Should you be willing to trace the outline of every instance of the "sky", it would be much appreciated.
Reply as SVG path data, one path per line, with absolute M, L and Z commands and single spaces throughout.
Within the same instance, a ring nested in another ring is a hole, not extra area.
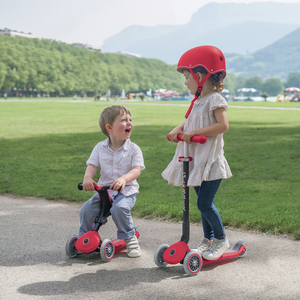
M 211 2 L 226 3 L 230 2 L 239 3 L 266 2 L 270 2 L 270 0 L 217 0 L 215 1 L 203 0 L 97 0 L 0 0 L 0 29 L 8 28 L 13 30 L 22 31 L 43 38 L 47 38 L 69 43 L 73 43 L 77 42 L 81 43 L 88 44 L 94 47 L 101 47 L 105 39 L 120 32 L 127 27 L 133 25 L 153 26 L 160 25 L 176 25 L 188 23 L 192 15 L 201 7 Z M 300 2 L 300 0 L 273 0 L 273 2 L 294 3 Z

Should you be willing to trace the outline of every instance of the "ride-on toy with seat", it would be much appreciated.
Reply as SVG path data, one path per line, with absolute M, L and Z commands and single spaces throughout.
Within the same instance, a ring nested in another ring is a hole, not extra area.
M 106 223 L 107 219 L 110 214 L 110 209 L 112 206 L 112 201 L 109 195 L 107 190 L 110 189 L 110 186 L 105 186 L 101 187 L 94 185 L 95 190 L 99 193 L 99 212 L 98 216 L 94 220 L 94 225 L 93 229 L 89 231 L 84 234 L 79 238 L 75 235 L 73 235 L 67 240 L 65 248 L 67 255 L 72 258 L 76 256 L 78 252 L 85 253 L 91 253 L 100 247 L 100 253 L 101 259 L 105 262 L 109 262 L 113 258 L 116 251 L 119 251 L 126 247 L 126 244 L 124 240 L 116 239 L 112 240 L 108 239 L 102 240 L 98 232 L 100 227 Z M 78 183 L 78 189 L 83 191 L 82 183 Z M 141 235 L 137 230 L 135 234 L 137 238 Z
M 182 263 L 185 271 L 189 275 L 196 275 L 202 269 L 202 265 L 213 261 L 203 259 L 197 250 L 191 250 L 188 245 L 190 235 L 189 212 L 189 187 L 187 186 L 189 174 L 189 162 L 193 159 L 188 154 L 188 144 L 184 142 L 184 156 L 179 157 L 179 161 L 183 163 L 183 216 L 182 235 L 181 240 L 171 245 L 165 244 L 159 245 L 154 254 L 154 260 L 157 266 L 161 268 L 167 266 L 167 264 L 175 264 Z M 218 259 L 214 261 L 237 257 L 245 256 L 246 248 L 243 240 L 239 240 L 232 248 L 228 250 Z M 206 142 L 206 136 L 193 136 L 190 141 L 202 144 Z M 178 140 L 183 142 L 182 135 L 178 135 Z

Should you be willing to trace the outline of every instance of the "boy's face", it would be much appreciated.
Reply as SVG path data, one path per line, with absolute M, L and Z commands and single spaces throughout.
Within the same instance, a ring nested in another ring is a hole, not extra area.
M 132 131 L 133 126 L 132 123 L 132 118 L 130 114 L 128 114 L 121 112 L 117 117 L 111 127 L 110 134 L 110 138 L 119 140 L 123 140 L 129 139 Z

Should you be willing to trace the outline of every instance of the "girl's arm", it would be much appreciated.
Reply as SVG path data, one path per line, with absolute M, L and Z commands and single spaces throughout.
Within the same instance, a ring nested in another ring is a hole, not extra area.
M 118 190 L 121 188 L 120 192 L 122 192 L 124 188 L 127 183 L 132 181 L 136 179 L 140 176 L 141 171 L 141 167 L 139 166 L 135 166 L 131 168 L 131 169 L 128 173 L 122 176 L 117 179 L 111 184 L 110 189 L 114 190 Z
M 94 191 L 94 184 L 98 185 L 97 184 L 93 179 L 93 178 L 96 174 L 99 168 L 91 164 L 89 164 L 86 169 L 85 175 L 84 176 L 83 189 L 86 191 Z
M 177 138 L 178 134 L 183 134 L 183 130 L 185 122 L 183 122 L 183 123 L 176 127 L 169 133 L 169 137 L 170 141 L 175 142 L 176 142 L 177 144 L 178 140 Z
M 214 136 L 225 133 L 229 128 L 229 124 L 227 114 L 224 108 L 217 108 L 217 109 L 213 111 L 216 119 L 216 123 L 212 125 L 205 127 L 197 129 L 184 133 L 182 138 L 185 142 L 190 143 L 190 138 L 195 135 Z

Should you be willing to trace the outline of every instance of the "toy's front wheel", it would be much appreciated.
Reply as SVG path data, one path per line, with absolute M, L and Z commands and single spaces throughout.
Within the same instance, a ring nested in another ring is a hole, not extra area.
M 197 275 L 197 273 L 201 270 L 202 266 L 203 263 L 202 258 L 198 252 L 199 251 L 193 250 L 186 255 L 183 262 L 183 266 L 186 273 L 187 274 L 191 276 Z
M 103 262 L 109 262 L 113 257 L 115 253 L 115 248 L 113 242 L 109 239 L 105 239 L 102 243 L 100 249 L 100 255 Z
M 169 248 L 169 245 L 167 244 L 161 244 L 156 250 L 154 254 L 154 260 L 157 266 L 161 268 L 167 266 L 167 263 L 164 261 L 163 256 L 164 253 L 167 248 Z
M 71 258 L 75 257 L 77 255 L 78 251 L 75 247 L 75 244 L 78 238 L 77 239 L 77 235 L 73 235 L 67 240 L 66 244 L 65 249 L 67 255 Z

